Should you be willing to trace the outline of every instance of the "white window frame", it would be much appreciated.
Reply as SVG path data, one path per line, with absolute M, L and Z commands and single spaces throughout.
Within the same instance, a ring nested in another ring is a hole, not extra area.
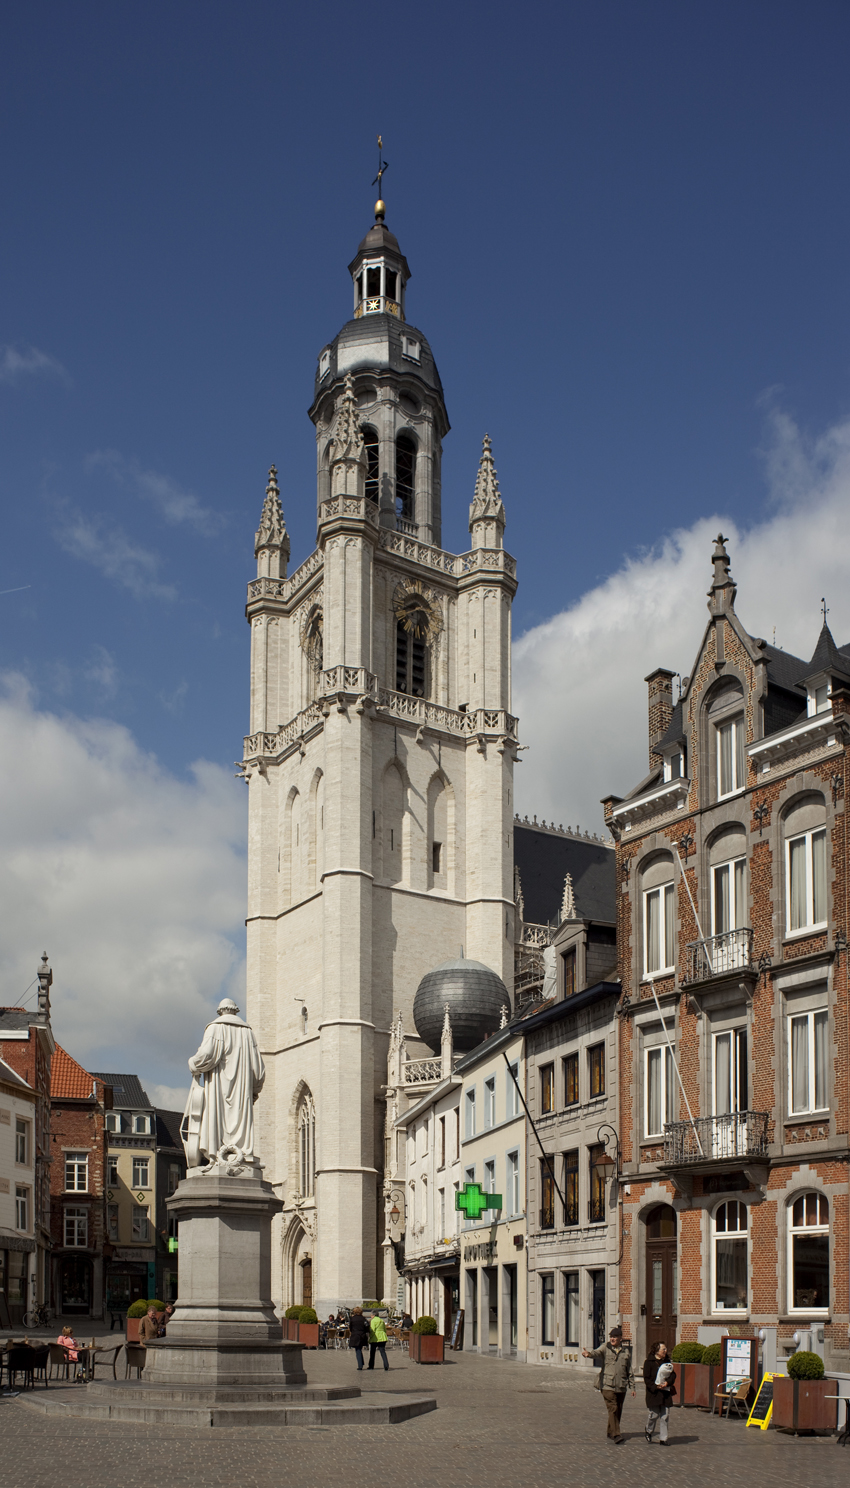
M 120 1209 L 117 1203 L 112 1202 L 107 1204 L 107 1231 L 108 1239 L 113 1242 L 118 1242 L 120 1230 Z
M 64 1155 L 64 1192 L 88 1192 L 88 1175 L 89 1155 L 88 1151 L 78 1151 L 66 1151 Z M 74 1182 L 69 1182 L 69 1177 L 73 1175 Z M 81 1173 L 84 1181 L 79 1182 Z
M 150 1117 L 146 1115 L 136 1115 L 133 1119 L 133 1133 L 139 1135 L 146 1134 L 150 1134 L 151 1129 L 150 1122 Z
M 716 1206 L 711 1216 L 711 1283 L 710 1311 L 713 1316 L 724 1317 L 749 1316 L 751 1282 L 749 1208 L 736 1200 L 724 1200 Z M 724 1238 L 744 1239 L 745 1244 L 747 1284 L 747 1300 L 743 1306 L 735 1308 L 719 1308 L 717 1304 L 717 1241 Z M 722 1207 L 728 1209 L 729 1202 L 737 1202 L 739 1206 L 738 1214 L 743 1209 L 746 1221 L 746 1230 L 723 1231 L 718 1232 L 716 1228 L 716 1218 Z
M 829 1098 L 828 1059 L 825 1074 L 826 1089 L 823 1091 L 824 1101 L 822 1105 L 815 1104 L 816 1090 L 815 1027 L 815 1018 L 825 1019 L 827 1032 L 827 1052 L 830 1048 L 829 1031 L 829 1015 L 826 1006 L 805 1012 L 789 1012 L 787 1016 L 787 1040 L 786 1044 L 788 1073 L 787 1096 L 789 1117 L 805 1116 L 817 1113 L 827 1113 L 829 1109 Z M 795 1109 L 793 1103 L 793 1027 L 794 1021 L 807 1021 L 807 1051 L 809 1102 L 807 1106 Z
M 149 1229 L 150 1225 L 149 1212 L 149 1206 L 141 1206 L 134 1204 L 132 1219 L 132 1236 L 134 1241 L 145 1242 L 149 1240 Z
M 16 1116 L 15 1143 L 15 1159 L 16 1165 L 28 1167 L 30 1165 L 28 1155 L 29 1151 L 30 1123 L 24 1118 Z
M 439 1237 L 441 1240 L 446 1238 L 446 1196 L 445 1187 L 438 1188 L 439 1208 L 439 1214 L 440 1232 Z
M 643 891 L 643 979 L 652 979 L 672 974 L 675 970 L 675 882 L 671 880 Z M 668 913 L 672 913 L 673 923 L 670 938 L 672 949 L 672 959 L 670 963 L 653 969 L 649 968 L 648 908 L 650 899 L 657 895 L 659 899 L 659 951 L 663 959 L 666 955 L 668 943 Z
M 785 844 L 785 915 L 786 936 L 790 937 L 809 934 L 817 930 L 827 928 L 828 918 L 815 920 L 813 857 L 813 837 L 822 836 L 826 845 L 826 825 L 787 837 Z M 806 923 L 795 928 L 791 927 L 791 846 L 801 841 L 805 841 L 806 888 Z M 825 864 L 824 885 L 824 899 L 828 901 L 828 860 Z M 827 903 L 823 907 L 828 912 Z
M 63 1235 L 65 1248 L 88 1248 L 88 1209 L 84 1207 L 65 1206 L 63 1217 Z
M 663 1137 L 663 1128 L 669 1110 L 671 1122 L 674 1118 L 673 1104 L 676 1081 L 672 1054 L 666 1042 L 644 1046 L 644 1140 L 655 1140 Z M 660 1061 L 660 1093 L 659 1108 L 663 1117 L 660 1131 L 651 1131 L 649 1121 L 650 1097 L 650 1059 L 657 1055 Z
M 474 1184 L 476 1181 L 476 1168 L 474 1164 L 465 1167 L 464 1172 L 464 1187 L 468 1184 Z M 474 1221 L 469 1217 L 468 1212 L 464 1211 L 464 1227 L 468 1228 L 481 1221 Z
M 144 1157 L 134 1156 L 132 1160 L 132 1167 L 133 1179 L 132 1186 L 134 1191 L 139 1188 L 148 1190 L 151 1186 L 150 1181 L 150 1158 Z
M 117 1186 L 120 1183 L 119 1160 L 117 1155 L 111 1154 L 107 1156 L 107 1187 Z
M 519 1149 L 513 1149 L 506 1154 L 507 1196 L 506 1194 L 508 1215 L 515 1216 L 521 1214 L 520 1168 Z
M 810 717 L 831 711 L 831 683 L 829 678 L 821 678 L 807 684 L 807 713 Z
M 121 1130 L 121 1118 L 119 1113 L 115 1112 L 108 1112 L 105 1116 L 105 1129 L 107 1132 L 119 1134 Z
M 815 1189 L 796 1194 L 787 1201 L 787 1241 L 786 1252 L 788 1312 L 798 1316 L 803 1315 L 814 1318 L 826 1317 L 830 1315 L 830 1305 L 824 1308 L 812 1307 L 798 1307 L 794 1305 L 794 1282 L 793 1239 L 794 1235 L 823 1235 L 830 1236 L 830 1221 L 813 1226 L 793 1227 L 793 1213 L 794 1203 L 801 1198 L 805 1199 L 809 1193 L 816 1193 L 819 1203 L 825 1201 L 831 1211 L 831 1205 L 824 1195 Z M 830 1244 L 829 1249 L 829 1270 L 830 1298 L 832 1285 L 831 1270 L 832 1256 Z
M 715 724 L 716 740 L 716 796 L 718 800 L 726 799 L 744 790 L 746 783 L 746 737 L 744 716 L 741 712 L 727 719 L 722 719 Z M 721 790 L 721 777 L 722 769 L 721 760 L 722 736 L 727 730 L 731 730 L 732 745 L 731 752 L 731 772 L 733 783 L 730 789 L 725 791 Z M 739 759 L 739 732 L 743 732 L 743 748 Z M 738 780 L 739 764 L 743 771 L 744 779 Z
M 482 1186 L 483 1191 L 489 1193 L 496 1193 L 496 1163 L 495 1159 L 487 1159 L 483 1163 L 484 1174 Z
M 466 1138 L 470 1139 L 476 1136 L 477 1132 L 476 1113 L 476 1092 L 474 1087 L 465 1092 L 465 1128 Z
M 735 930 L 747 928 L 747 908 L 746 853 L 711 866 L 711 900 L 712 936 L 729 933 Z M 730 875 L 729 888 L 729 899 L 731 918 L 736 922 L 722 930 L 718 929 L 718 877 L 725 872 Z M 741 904 L 738 903 L 738 887 L 740 891 Z M 735 869 L 740 869 L 740 878 Z
M 496 1125 L 496 1077 L 493 1075 L 484 1080 L 484 1129 L 488 1129 Z
M 735 1028 L 718 1031 L 712 1034 L 711 1056 L 712 1060 L 711 1072 L 712 1088 L 712 1115 L 740 1115 L 749 1109 L 746 1090 L 744 1106 L 739 1104 L 741 1094 L 740 1085 L 741 1043 L 744 1048 L 744 1060 L 745 1072 L 748 1077 L 748 1063 L 747 1032 L 746 1028 Z M 730 1041 L 730 1086 L 731 1110 L 727 1112 L 718 1112 L 717 1089 L 717 1049 L 718 1041 L 727 1037 Z
M 677 750 L 672 752 L 664 758 L 663 765 L 663 779 L 666 784 L 675 779 L 685 779 L 684 762 L 684 755 L 682 750 Z M 677 765 L 677 769 L 675 775 L 673 772 L 674 761 Z
M 507 1078 L 506 1087 L 506 1119 L 511 1119 L 519 1115 L 520 1111 L 519 1093 L 517 1086 L 519 1075 L 519 1061 L 515 1061 L 510 1064 L 510 1073 Z
M 16 1229 L 24 1233 L 28 1233 L 30 1229 L 29 1217 L 30 1197 L 30 1191 L 28 1187 L 21 1185 L 16 1185 L 15 1194 L 15 1209 Z

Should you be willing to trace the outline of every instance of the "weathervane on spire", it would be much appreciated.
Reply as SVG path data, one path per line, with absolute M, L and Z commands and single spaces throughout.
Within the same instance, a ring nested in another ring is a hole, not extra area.
M 825 597 L 822 597 L 821 602 L 822 613 L 823 619 L 823 623 L 825 626 L 827 622 L 826 618 L 829 612 L 829 607 L 826 606 Z
M 377 139 L 379 152 L 378 171 L 375 179 L 372 184 L 378 184 L 378 200 L 375 205 L 375 215 L 376 221 L 383 221 L 385 214 L 385 206 L 382 196 L 382 177 L 388 167 L 388 163 L 383 159 L 382 148 L 382 137 L 379 133 Z

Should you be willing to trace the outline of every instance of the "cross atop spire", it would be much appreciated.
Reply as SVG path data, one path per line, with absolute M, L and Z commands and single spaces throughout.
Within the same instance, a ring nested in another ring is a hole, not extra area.
M 388 167 L 388 163 L 383 158 L 382 137 L 379 133 L 377 137 L 378 147 L 378 171 L 375 179 L 372 184 L 378 186 L 378 199 L 375 205 L 375 222 L 383 222 L 385 215 L 385 204 L 383 200 L 382 183 L 383 175 Z
M 469 525 L 474 547 L 502 548 L 505 523 L 505 511 L 493 458 L 490 437 L 485 433 L 473 500 L 470 509 Z

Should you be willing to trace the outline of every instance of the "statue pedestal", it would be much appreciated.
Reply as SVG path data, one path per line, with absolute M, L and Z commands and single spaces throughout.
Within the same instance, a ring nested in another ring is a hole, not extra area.
M 168 1211 L 179 1219 L 179 1294 L 167 1338 L 148 1344 L 145 1380 L 154 1385 L 194 1384 L 265 1388 L 306 1383 L 299 1344 L 285 1343 L 271 1299 L 271 1221 L 283 1207 L 256 1165 L 233 1176 L 220 1164 L 209 1173 L 194 1169 L 167 1202 Z

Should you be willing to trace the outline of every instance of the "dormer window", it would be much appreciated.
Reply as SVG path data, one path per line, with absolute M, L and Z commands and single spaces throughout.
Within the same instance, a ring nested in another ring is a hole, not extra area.
M 405 335 L 402 339 L 403 357 L 419 364 L 420 361 L 420 342 L 416 339 Z
M 831 707 L 831 687 L 829 679 L 822 678 L 808 684 L 807 689 L 807 710 L 810 717 L 822 713 L 830 711 Z
M 745 738 L 743 714 L 717 726 L 717 774 L 719 798 L 732 794 L 743 788 L 745 783 L 745 755 L 744 750 Z
M 665 782 L 683 778 L 685 773 L 684 766 L 684 753 L 680 750 L 672 753 L 664 758 L 663 765 L 663 778 Z
M 322 352 L 319 361 L 319 376 L 320 380 L 324 379 L 330 371 L 331 367 L 331 352 L 329 348 Z

